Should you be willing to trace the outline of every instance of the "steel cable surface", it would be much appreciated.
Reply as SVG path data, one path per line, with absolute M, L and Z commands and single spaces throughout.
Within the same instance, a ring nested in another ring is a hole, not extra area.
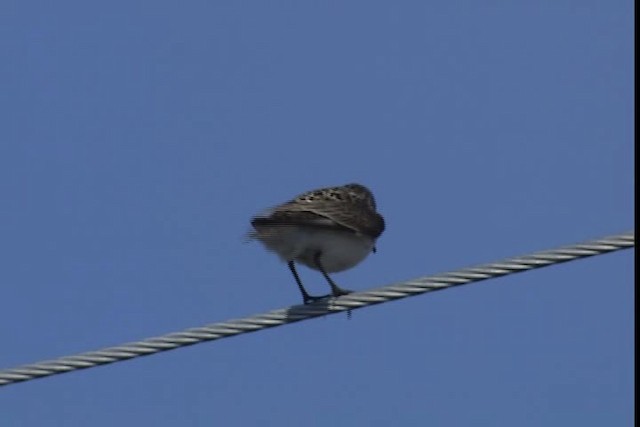
M 14 368 L 0 371 L 0 387 L 6 385 L 117 362 L 205 342 L 257 331 L 347 310 L 351 310 L 430 292 L 521 272 L 570 261 L 634 247 L 635 243 L 635 232 L 628 232 L 557 249 L 544 251 L 438 275 L 428 276 L 349 295 L 319 301 L 306 305 L 298 305 L 248 317 L 199 327 L 104 349 L 21 366 Z

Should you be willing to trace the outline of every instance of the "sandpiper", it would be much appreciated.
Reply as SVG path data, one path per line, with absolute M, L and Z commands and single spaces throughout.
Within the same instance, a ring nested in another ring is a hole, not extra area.
M 353 267 L 365 259 L 369 253 L 376 251 L 375 241 L 385 229 L 384 219 L 376 210 L 376 204 L 372 192 L 364 186 L 356 183 L 342 186 L 318 189 L 301 194 L 290 201 L 274 207 L 266 213 L 252 218 L 251 223 L 254 229 L 249 236 L 262 242 L 267 249 L 276 253 L 286 262 L 295 279 L 305 304 L 330 296 L 312 296 L 306 291 L 296 270 L 295 262 L 321 272 L 331 287 L 331 294 L 335 297 L 348 294 L 352 291 L 341 288 L 329 277 L 328 273 L 339 272 Z

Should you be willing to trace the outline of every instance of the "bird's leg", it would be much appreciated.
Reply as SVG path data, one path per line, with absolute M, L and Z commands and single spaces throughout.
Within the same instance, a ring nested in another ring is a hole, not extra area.
M 288 266 L 293 275 L 296 282 L 302 295 L 304 304 L 306 304 L 328 297 L 328 295 L 322 296 L 313 296 L 308 293 L 305 289 L 297 272 L 293 261 L 289 261 Z
M 331 287 L 333 297 L 336 297 L 349 294 L 354 291 L 347 290 L 339 287 L 329 276 L 322 265 L 320 259 L 321 253 L 319 252 L 315 254 L 314 260 L 317 267 L 321 272 Z

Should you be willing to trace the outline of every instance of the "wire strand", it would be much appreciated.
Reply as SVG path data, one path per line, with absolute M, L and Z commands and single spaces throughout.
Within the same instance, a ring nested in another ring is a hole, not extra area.
M 6 385 L 113 363 L 205 342 L 257 331 L 348 310 L 353 310 L 368 306 L 439 290 L 534 269 L 634 247 L 635 243 L 635 231 L 629 232 L 556 249 L 538 252 L 532 254 L 437 275 L 423 277 L 362 292 L 353 293 L 342 297 L 318 301 L 307 305 L 298 305 L 248 317 L 208 325 L 104 349 L 21 366 L 14 368 L 0 371 L 0 386 Z

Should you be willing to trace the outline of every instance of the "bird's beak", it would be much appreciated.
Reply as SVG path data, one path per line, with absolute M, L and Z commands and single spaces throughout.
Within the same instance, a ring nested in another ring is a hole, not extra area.
M 372 250 L 373 253 L 376 253 L 377 252 L 377 248 L 374 246 Z

